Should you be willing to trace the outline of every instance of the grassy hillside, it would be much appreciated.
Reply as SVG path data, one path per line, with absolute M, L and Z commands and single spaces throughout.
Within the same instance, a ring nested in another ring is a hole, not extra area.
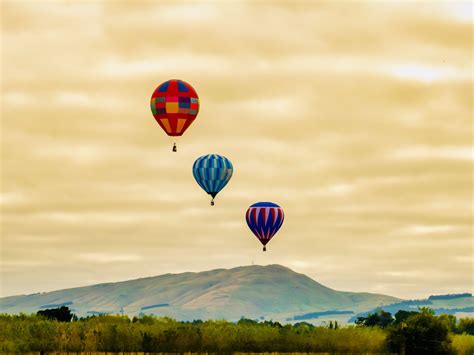
M 161 316 L 168 316 L 182 320 L 205 319 L 220 319 L 237 320 L 243 316 L 255 319 L 265 319 L 284 320 L 299 314 L 332 310 L 343 310 L 358 313 L 380 306 L 401 301 L 396 298 L 379 294 L 341 292 L 326 287 L 306 276 L 279 265 L 249 266 L 228 269 L 220 269 L 196 273 L 169 274 L 115 283 L 108 283 L 30 295 L 8 297 L 0 299 L 0 312 L 8 313 L 31 312 L 65 304 L 80 316 L 102 313 L 111 314 L 123 313 L 132 316 L 140 314 L 155 314 Z

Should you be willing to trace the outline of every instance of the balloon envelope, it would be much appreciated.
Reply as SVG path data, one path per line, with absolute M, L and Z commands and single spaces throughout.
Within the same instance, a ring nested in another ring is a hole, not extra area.
M 197 182 L 202 188 L 205 191 L 214 198 L 227 184 L 232 176 L 233 172 L 233 165 L 226 157 L 215 154 L 209 154 L 200 157 L 193 163 L 193 175 Z
M 249 207 L 246 214 L 246 220 L 249 227 L 260 242 L 265 246 L 272 238 L 275 235 L 282 225 L 284 220 L 284 213 L 282 208 L 276 204 L 271 202 L 258 202 Z
M 199 111 L 199 99 L 197 94 L 193 87 L 185 81 L 172 79 L 163 83 L 156 88 L 152 95 L 150 104 L 153 115 L 155 119 L 164 131 L 170 136 L 181 136 L 192 123 L 196 117 Z

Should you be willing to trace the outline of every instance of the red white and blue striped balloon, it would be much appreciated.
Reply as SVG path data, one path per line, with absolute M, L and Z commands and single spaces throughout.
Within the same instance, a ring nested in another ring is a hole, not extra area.
M 282 208 L 276 204 L 271 202 L 258 202 L 249 207 L 246 214 L 246 220 L 250 229 L 263 245 L 263 251 L 266 251 L 266 245 L 278 231 L 282 225 L 284 220 L 284 213 Z

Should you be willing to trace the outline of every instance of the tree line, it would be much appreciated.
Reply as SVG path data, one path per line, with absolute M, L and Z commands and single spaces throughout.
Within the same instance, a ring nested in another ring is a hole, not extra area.
M 385 329 L 387 333 L 386 343 L 388 350 L 402 354 L 449 354 L 456 353 L 456 349 L 453 346 L 453 334 L 467 335 L 461 338 L 468 341 L 468 349 L 462 349 L 462 353 L 471 354 L 474 352 L 474 319 L 470 318 L 462 318 L 458 321 L 454 315 L 450 314 L 444 314 L 439 316 L 435 316 L 435 312 L 429 307 L 419 307 L 417 311 L 411 311 L 399 310 L 393 318 L 391 313 L 381 310 L 377 312 L 370 314 L 366 317 L 358 317 L 355 323 L 359 326 L 370 327 L 377 327 L 381 329 Z
M 393 318 L 388 312 L 381 311 L 359 319 L 354 326 L 341 326 L 336 322 L 330 322 L 323 326 L 315 326 L 306 322 L 282 325 L 278 322 L 266 321 L 261 322 L 244 318 L 236 322 L 216 320 L 184 322 L 165 317 L 161 318 L 146 315 L 130 319 L 126 316 L 112 315 L 93 316 L 82 318 L 75 317 L 66 306 L 55 309 L 43 310 L 31 315 L 0 315 L 0 352 L 58 351 L 69 352 L 94 351 L 123 352 L 285 352 L 374 353 L 392 352 L 409 354 L 452 354 L 465 352 L 470 355 L 474 349 L 474 319 L 457 320 L 452 316 L 436 316 L 428 308 L 408 314 L 398 312 Z M 452 335 L 461 332 L 465 335 Z

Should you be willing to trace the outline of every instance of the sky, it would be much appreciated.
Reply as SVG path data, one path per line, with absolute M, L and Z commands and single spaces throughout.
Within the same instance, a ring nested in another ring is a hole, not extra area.
M 0 296 L 31 293 L 163 274 L 260 264 L 282 264 L 336 290 L 376 292 L 404 298 L 426 297 L 431 294 L 470 292 L 473 288 L 473 243 L 472 6 L 471 2 L 321 2 L 314 1 L 206 2 L 90 1 L 76 2 L 40 1 L 1 1 L 1 243 Z M 173 139 L 164 133 L 151 115 L 149 100 L 157 85 L 172 78 L 184 79 L 196 89 L 202 103 L 196 121 L 177 142 L 178 153 L 171 153 Z M 195 183 L 191 170 L 194 159 L 209 152 L 224 155 L 233 162 L 234 176 L 210 208 L 208 195 Z M 285 210 L 285 223 L 264 252 L 246 225 L 244 216 L 248 206 L 258 201 L 273 201 Z

